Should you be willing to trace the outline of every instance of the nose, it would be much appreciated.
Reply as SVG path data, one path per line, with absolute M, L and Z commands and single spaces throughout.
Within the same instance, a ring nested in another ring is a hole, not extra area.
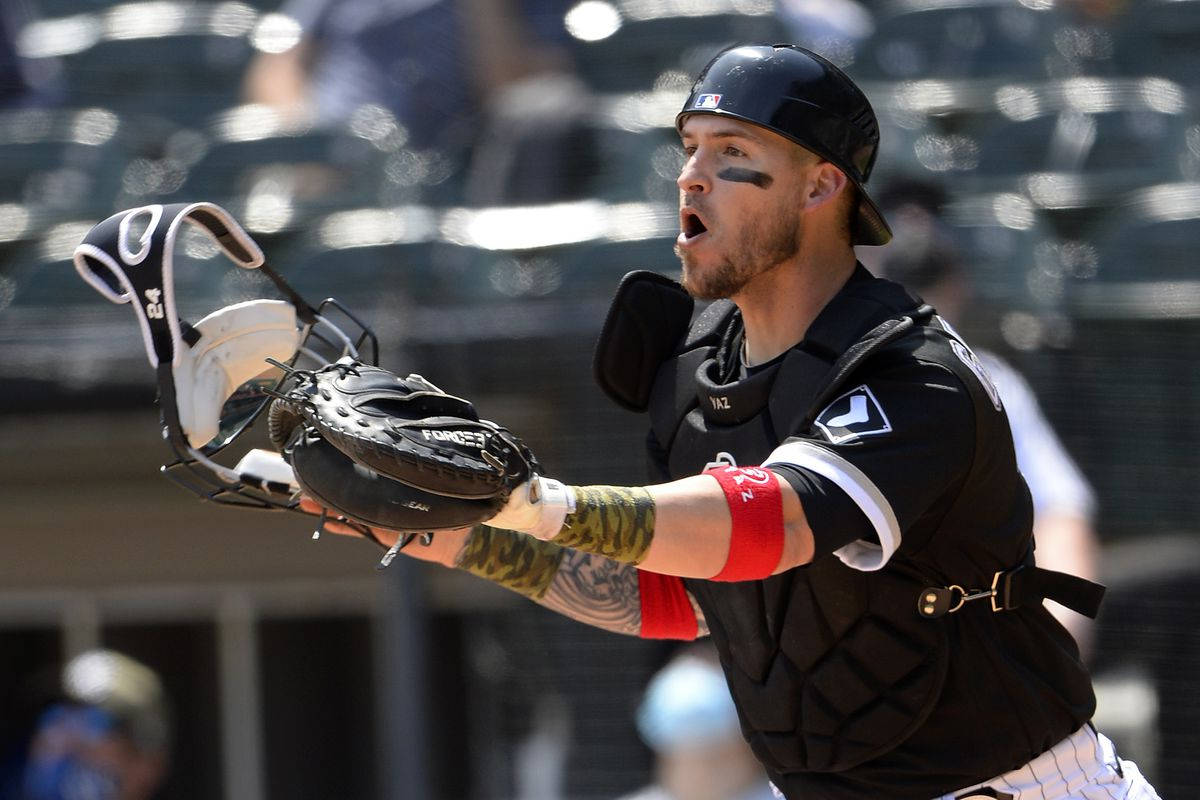
M 707 193 L 711 187 L 711 181 L 706 171 L 702 166 L 697 152 L 687 158 L 677 179 L 677 184 L 682 192 L 689 194 L 700 194 Z

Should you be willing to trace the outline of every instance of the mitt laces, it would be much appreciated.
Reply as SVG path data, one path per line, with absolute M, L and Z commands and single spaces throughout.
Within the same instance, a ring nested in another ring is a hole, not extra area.
M 340 359 L 316 369 L 303 369 L 279 361 L 268 356 L 266 362 L 282 370 L 285 375 L 285 380 L 295 380 L 297 386 L 316 382 L 316 373 L 333 368 L 339 370 L 339 377 L 343 377 L 360 374 L 358 369 L 363 363 L 352 359 Z M 294 398 L 276 388 L 266 388 L 262 391 L 274 398 L 294 403 Z
M 329 509 L 322 507 L 317 526 L 312 535 L 313 540 L 319 539 L 321 534 L 327 530 L 327 523 L 331 520 L 349 527 L 385 550 L 376 568 L 383 569 L 389 566 L 403 549 L 419 538 L 423 546 L 431 545 L 433 532 L 402 532 L 391 548 L 384 545 L 371 527 L 341 515 L 330 514 Z M 308 384 L 315 384 L 317 372 L 336 368 L 340 377 L 360 374 L 359 369 L 361 362 L 349 359 L 340 359 L 317 369 L 303 369 L 268 358 L 268 362 L 285 372 L 285 381 L 295 381 L 294 388 Z M 295 397 L 288 393 L 275 388 L 263 390 L 275 399 L 291 405 L 297 402 Z

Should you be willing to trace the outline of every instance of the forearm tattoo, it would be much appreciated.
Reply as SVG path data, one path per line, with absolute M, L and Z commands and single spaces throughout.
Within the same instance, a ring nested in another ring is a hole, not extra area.
M 580 622 L 621 634 L 639 635 L 641 630 L 641 601 L 637 568 L 631 564 L 537 540 L 528 535 L 479 525 L 473 530 L 455 561 L 457 567 L 528 597 L 544 607 Z M 700 637 L 709 634 L 703 615 L 690 592 L 688 597 L 697 616 Z
M 455 562 L 455 566 L 535 600 L 540 600 L 550 587 L 559 569 L 564 552 L 558 545 L 539 541 L 525 534 L 478 525 L 471 533 Z
M 637 564 L 644 558 L 652 540 L 655 522 L 655 503 L 646 488 L 634 487 L 591 486 L 587 487 L 573 487 L 576 499 L 576 510 L 567 516 L 562 531 L 552 540 L 557 544 L 630 564 Z
M 639 635 L 641 625 L 641 607 L 637 569 L 631 565 L 594 555 L 573 550 L 565 550 L 559 568 L 545 595 L 539 602 L 543 606 L 573 619 L 590 625 L 626 635 Z

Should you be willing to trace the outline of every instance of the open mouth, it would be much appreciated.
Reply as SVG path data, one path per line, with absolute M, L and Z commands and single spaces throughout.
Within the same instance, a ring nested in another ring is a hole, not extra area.
M 695 212 L 688 209 L 681 210 L 681 231 L 685 239 L 692 239 L 708 231 L 708 229 L 700 217 Z

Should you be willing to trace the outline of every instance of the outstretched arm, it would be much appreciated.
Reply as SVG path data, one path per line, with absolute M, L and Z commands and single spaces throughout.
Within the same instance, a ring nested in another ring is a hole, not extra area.
M 778 573 L 811 561 L 814 551 L 813 536 L 796 490 L 778 474 L 761 468 L 731 468 L 720 476 L 708 473 L 648 487 L 622 487 L 604 486 L 570 487 L 536 477 L 525 490 L 515 491 L 505 509 L 487 524 L 528 533 L 541 540 L 634 565 L 650 572 L 692 578 L 744 579 Z M 749 552 L 755 574 L 730 577 L 725 569 Z
M 428 545 L 411 544 L 402 552 L 412 557 L 464 570 L 523 595 L 544 607 L 580 622 L 617 633 L 636 636 L 642 633 L 642 603 L 637 568 L 608 558 L 538 541 L 524 534 L 482 526 L 438 532 Z M 697 620 L 698 636 L 708 635 L 703 616 L 693 598 L 688 594 L 688 601 Z M 375 527 L 374 532 L 383 544 L 392 545 L 398 534 Z M 353 530 L 334 522 L 326 522 L 326 531 L 359 535 Z M 307 510 L 319 513 L 319 507 L 306 499 L 303 504 Z

